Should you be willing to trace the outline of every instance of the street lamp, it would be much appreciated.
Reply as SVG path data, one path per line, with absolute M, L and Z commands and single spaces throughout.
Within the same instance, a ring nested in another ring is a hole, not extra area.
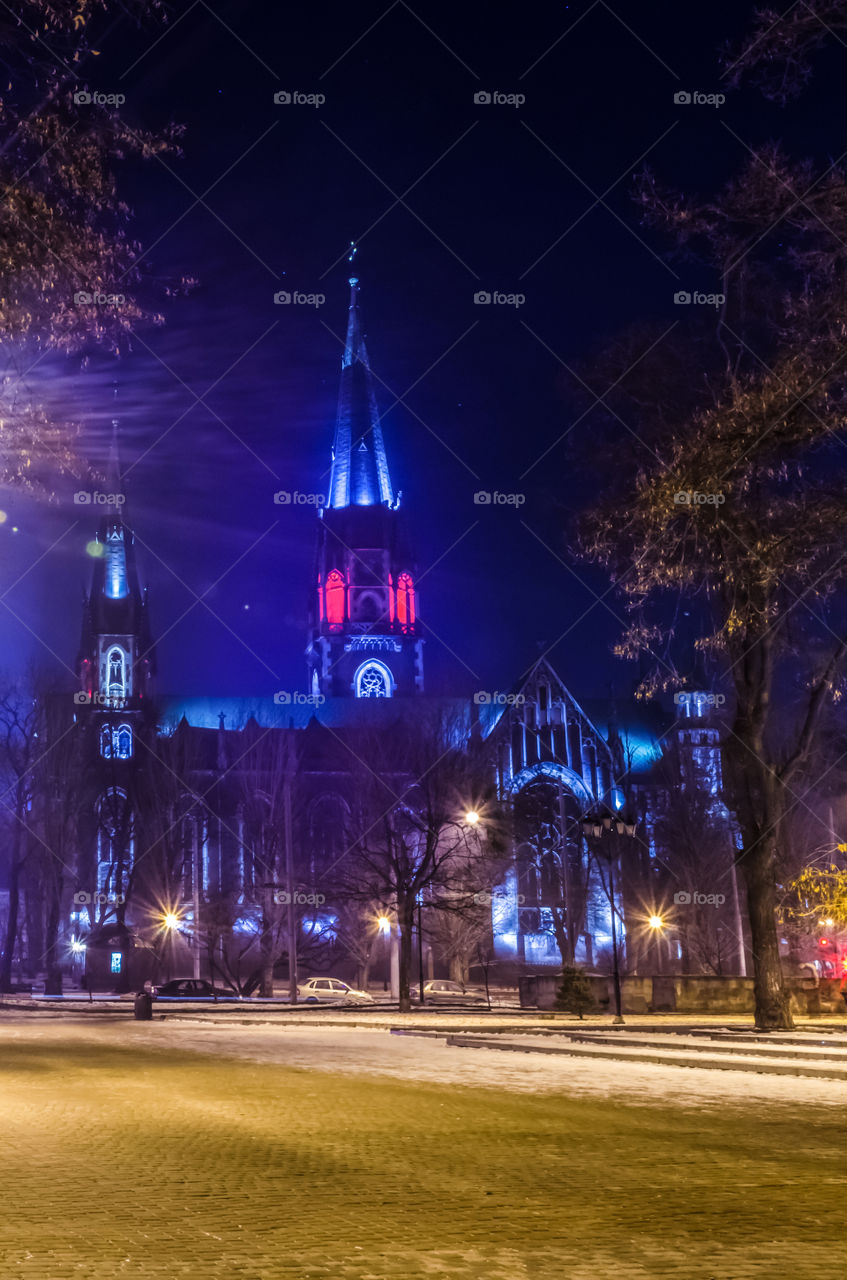
M 605 833 L 611 834 L 613 825 L 618 835 L 635 836 L 637 824 L 609 811 L 599 811 L 585 815 L 582 821 L 583 834 L 599 841 Z M 618 949 L 617 939 L 614 879 L 614 848 L 608 853 L 610 879 L 609 884 L 609 898 L 611 913 L 612 947 L 613 951 L 613 977 L 615 1001 L 615 1015 L 613 1023 L 623 1025 Z
M 465 822 L 471 826 L 476 826 L 480 820 L 480 815 L 478 811 L 472 809 L 465 812 Z
M 664 922 L 661 916 L 655 914 L 648 917 L 648 923 L 649 927 L 654 930 L 660 930 L 664 928 Z

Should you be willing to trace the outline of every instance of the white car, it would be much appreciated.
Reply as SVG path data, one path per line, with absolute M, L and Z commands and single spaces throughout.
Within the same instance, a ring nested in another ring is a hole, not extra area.
M 426 982 L 424 986 L 424 998 L 426 1002 L 451 1004 L 455 1003 L 476 1004 L 488 1004 L 488 998 L 483 990 L 476 988 L 468 988 L 457 982 L 449 980 L 437 979 Z M 413 998 L 417 995 L 418 989 L 414 988 L 412 993 Z
M 347 983 L 337 979 L 324 977 L 315 977 L 298 986 L 298 1000 L 307 1003 L 374 1003 L 374 998 L 367 992 L 353 988 Z

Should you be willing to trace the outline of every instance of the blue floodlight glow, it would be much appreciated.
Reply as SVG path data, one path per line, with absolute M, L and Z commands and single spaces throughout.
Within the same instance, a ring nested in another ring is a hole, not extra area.
M 108 534 L 106 552 L 107 556 L 105 590 L 107 597 L 111 599 L 121 599 L 127 597 L 129 590 L 127 576 L 126 555 L 122 530 Z
M 337 923 L 337 916 L 333 914 L 323 914 L 302 922 L 302 928 L 304 932 L 317 936 L 323 936 L 329 938 L 334 936 Z

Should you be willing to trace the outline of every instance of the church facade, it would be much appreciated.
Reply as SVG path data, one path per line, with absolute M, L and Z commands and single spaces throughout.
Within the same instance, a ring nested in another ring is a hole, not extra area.
M 653 783 L 639 779 L 614 718 L 599 721 L 579 704 L 546 659 L 540 659 L 503 700 L 437 698 L 425 689 L 421 602 L 400 497 L 393 486 L 361 320 L 358 280 L 352 279 L 327 501 L 318 513 L 303 695 L 260 698 L 156 698 L 155 655 L 146 595 L 139 585 L 131 525 L 113 441 L 108 480 L 115 499 L 95 530 L 98 554 L 84 612 L 74 710 L 91 782 L 68 929 L 72 946 L 106 956 L 115 984 L 135 982 L 128 956 L 171 920 L 169 967 L 234 979 L 263 956 L 266 967 L 287 953 L 288 899 L 296 893 L 300 966 L 360 979 L 387 958 L 378 930 L 392 930 L 390 901 L 351 910 L 339 885 L 360 783 L 352 763 L 380 733 L 401 722 L 411 734 L 434 711 L 449 718 L 465 749 L 482 742 L 508 846 L 497 883 L 489 886 L 484 935 L 460 962 L 439 952 L 438 929 L 427 925 L 426 894 L 417 918 L 428 975 L 463 974 L 483 955 L 496 980 L 509 981 L 528 967 L 607 963 L 614 923 L 627 944 L 630 965 L 663 963 L 638 942 L 639 924 L 659 888 Z M 640 808 L 639 874 L 604 877 L 603 862 L 585 835 L 586 819 L 618 815 L 633 804 Z M 714 776 L 720 751 L 716 733 L 702 728 L 709 741 L 705 774 Z M 648 772 L 663 753 L 657 733 L 644 758 Z M 165 951 L 161 937 L 151 952 L 160 964 Z

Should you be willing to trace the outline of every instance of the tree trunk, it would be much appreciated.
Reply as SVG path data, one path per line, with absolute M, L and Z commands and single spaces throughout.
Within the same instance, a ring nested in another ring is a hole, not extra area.
M 261 967 L 260 990 L 259 994 L 263 997 L 273 997 L 273 974 L 274 966 L 273 943 L 274 925 L 268 900 L 270 890 L 265 890 L 262 916 L 261 955 Z
M 22 825 L 23 789 L 19 779 L 16 790 L 16 817 L 12 847 L 9 887 L 9 910 L 4 951 L 0 965 L 0 991 L 10 992 L 11 988 L 11 974 L 14 951 L 17 939 L 20 904 L 20 885 L 25 856 L 21 857 L 22 837 Z
M 17 939 L 20 898 L 20 880 L 22 864 L 16 852 L 13 856 L 10 871 L 9 906 L 5 942 L 0 969 L 0 991 L 9 992 L 12 986 L 11 975 L 13 956 Z
M 414 896 L 398 900 L 399 952 L 399 1012 L 411 1012 L 410 982 L 412 967 L 412 951 L 415 903 Z
M 62 995 L 62 974 L 59 956 L 58 938 L 59 932 L 62 877 L 51 867 L 45 934 L 45 965 L 47 978 L 45 994 Z
M 763 837 L 752 841 L 748 849 L 746 840 L 739 862 L 746 885 L 754 968 L 755 1018 L 756 1027 L 761 1030 L 790 1030 L 794 1027 L 783 979 L 776 917 L 775 860 L 775 843 L 772 837 Z

